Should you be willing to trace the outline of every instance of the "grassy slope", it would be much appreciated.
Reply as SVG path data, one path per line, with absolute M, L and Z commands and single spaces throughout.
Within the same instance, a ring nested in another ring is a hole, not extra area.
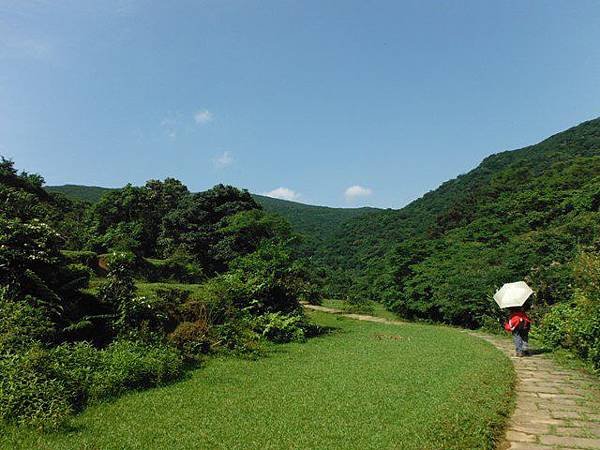
M 193 372 L 188 380 L 158 389 L 130 394 L 113 402 L 92 407 L 76 418 L 71 432 L 41 436 L 32 431 L 5 430 L 0 436 L 0 448 L 228 448 L 370 448 L 439 449 L 490 448 L 492 435 L 497 432 L 510 406 L 510 391 L 514 376 L 511 362 L 489 344 L 450 328 L 409 324 L 398 326 L 359 322 L 314 312 L 313 316 L 321 324 L 339 328 L 338 332 L 300 344 L 290 344 L 274 348 L 269 357 L 253 361 L 230 358 L 211 359 L 206 367 Z

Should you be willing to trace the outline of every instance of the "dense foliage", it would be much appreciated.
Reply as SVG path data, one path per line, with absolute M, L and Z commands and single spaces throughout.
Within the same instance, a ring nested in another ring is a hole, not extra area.
M 223 185 L 193 195 L 177 179 L 149 180 L 144 186 L 110 190 L 94 205 L 69 201 L 64 195 L 45 192 L 42 177 L 16 172 L 12 162 L 2 159 L 0 169 L 0 419 L 41 428 L 57 428 L 73 413 L 93 402 L 121 395 L 124 391 L 159 385 L 180 377 L 185 364 L 197 364 L 207 352 L 260 353 L 263 340 L 278 342 L 303 339 L 312 329 L 302 314 L 298 301 L 316 294 L 305 265 L 292 254 L 294 238 L 286 221 L 265 213 L 246 191 Z M 194 293 L 177 285 L 158 289 L 148 296 L 138 294 L 137 284 L 141 280 L 168 282 L 201 282 Z
M 266 211 L 278 214 L 287 220 L 291 225 L 294 231 L 302 234 L 306 242 L 305 248 L 310 252 L 317 246 L 322 245 L 330 239 L 339 229 L 342 224 L 354 218 L 360 217 L 372 212 L 379 211 L 375 208 L 368 207 L 354 208 L 338 208 L 310 205 L 258 195 L 253 195 L 254 198 Z
M 540 336 L 546 344 L 552 347 L 561 347 L 570 350 L 581 358 L 590 362 L 595 369 L 600 369 L 600 254 L 581 254 L 574 262 L 574 293 L 568 301 L 553 306 L 543 318 L 539 332 Z
M 324 245 L 339 229 L 348 220 L 359 217 L 379 210 L 371 207 L 351 208 L 336 208 L 311 205 L 264 196 L 252 193 L 252 198 L 265 211 L 283 217 L 291 226 L 294 232 L 301 233 L 304 243 L 303 247 L 307 253 L 311 254 L 317 246 Z M 73 185 L 64 185 L 60 186 L 45 186 L 47 192 L 60 193 L 73 200 L 84 201 L 94 204 L 99 202 L 103 195 L 116 189 L 91 186 Z

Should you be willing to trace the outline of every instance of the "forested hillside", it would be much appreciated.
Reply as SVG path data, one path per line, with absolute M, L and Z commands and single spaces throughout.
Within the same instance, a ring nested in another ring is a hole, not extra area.
M 71 200 L 76 200 L 92 203 L 97 203 L 104 194 L 114 189 L 95 186 L 89 186 L 69 184 L 64 185 L 56 186 L 45 186 L 44 189 L 49 192 L 63 194 Z
M 331 291 L 347 294 L 346 286 L 352 285 L 350 295 L 365 296 L 384 302 L 395 311 L 405 316 L 472 326 L 479 324 L 495 311 L 490 298 L 494 289 L 506 281 L 527 279 L 537 292 L 537 305 L 549 305 L 571 298 L 575 260 L 578 254 L 598 251 L 600 232 L 600 119 L 595 119 L 553 136 L 537 144 L 519 150 L 503 152 L 486 158 L 477 168 L 446 183 L 400 210 L 368 214 L 345 223 L 334 237 L 317 250 L 318 260 L 332 270 Z
M 364 207 L 360 208 L 335 208 L 311 205 L 264 196 L 256 194 L 251 195 L 265 211 L 278 214 L 288 221 L 292 226 L 293 230 L 305 236 L 306 245 L 312 249 L 316 245 L 325 241 L 347 220 L 364 215 L 370 212 L 379 211 L 375 208 Z M 69 184 L 65 185 L 44 187 L 49 192 L 60 193 L 72 200 L 77 200 L 92 203 L 97 203 L 103 195 L 116 189 L 92 186 L 74 185 Z
M 278 214 L 285 218 L 292 226 L 294 230 L 304 235 L 311 240 L 323 242 L 327 241 L 339 228 L 342 224 L 351 219 L 363 216 L 372 212 L 379 211 L 378 209 L 369 207 L 355 208 L 338 208 L 310 205 L 253 194 L 256 201 L 262 206 L 265 211 Z

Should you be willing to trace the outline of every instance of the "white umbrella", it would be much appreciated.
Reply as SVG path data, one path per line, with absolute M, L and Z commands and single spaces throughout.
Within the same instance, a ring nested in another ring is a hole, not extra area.
M 523 281 L 520 281 L 512 283 L 506 283 L 492 296 L 500 308 L 518 307 L 523 305 L 533 292 L 533 290 Z

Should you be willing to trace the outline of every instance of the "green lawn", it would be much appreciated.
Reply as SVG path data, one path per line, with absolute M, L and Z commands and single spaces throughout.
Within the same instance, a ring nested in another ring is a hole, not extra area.
M 159 448 L 179 449 L 296 448 L 346 449 L 353 448 L 454 449 L 489 448 L 511 405 L 511 388 L 515 375 L 510 361 L 488 343 L 451 328 L 412 324 L 390 325 L 356 321 L 322 313 L 310 313 L 319 324 L 337 328 L 335 332 L 303 343 L 273 346 L 268 356 L 255 361 L 232 358 L 213 358 L 204 367 L 191 372 L 189 379 L 164 387 L 128 395 L 113 402 L 93 406 L 74 419 L 72 431 L 45 435 L 12 428 L 1 430 L 0 448 L 138 449 Z

